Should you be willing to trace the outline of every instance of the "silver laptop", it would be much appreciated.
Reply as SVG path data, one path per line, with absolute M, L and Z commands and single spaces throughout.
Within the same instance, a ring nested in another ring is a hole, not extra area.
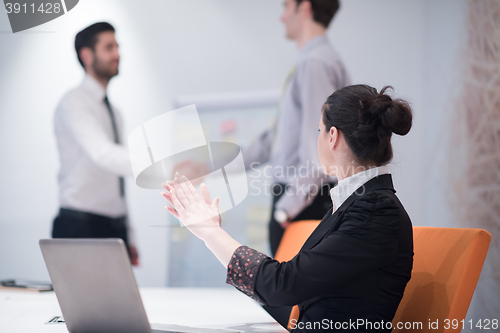
M 207 333 L 236 332 L 226 330 L 168 325 L 161 324 L 161 329 L 152 329 L 147 317 L 134 276 L 123 239 L 40 239 L 39 244 L 67 327 L 70 333 L 87 332 L 104 332 L 139 333 L 166 332 Z

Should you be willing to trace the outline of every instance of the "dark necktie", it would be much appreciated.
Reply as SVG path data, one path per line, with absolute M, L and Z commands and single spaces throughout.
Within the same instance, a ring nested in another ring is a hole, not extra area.
M 119 137 L 116 122 L 115 117 L 108 99 L 106 95 L 104 98 L 104 103 L 106 104 L 110 117 L 112 124 L 114 136 L 114 140 L 116 144 L 120 144 L 119 139 Z M 124 178 L 119 176 L 119 180 L 120 194 L 123 198 L 125 194 Z

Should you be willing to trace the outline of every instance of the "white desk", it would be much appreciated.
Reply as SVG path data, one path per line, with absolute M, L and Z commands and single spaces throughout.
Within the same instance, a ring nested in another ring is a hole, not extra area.
M 140 292 L 150 323 L 186 325 L 233 329 L 242 332 L 289 332 L 277 324 L 274 320 L 260 305 L 235 289 L 199 288 L 141 288 Z M 62 315 L 54 292 L 37 293 L 18 291 L 0 291 L 0 333 L 68 332 L 65 324 L 44 324 L 48 320 L 57 315 Z

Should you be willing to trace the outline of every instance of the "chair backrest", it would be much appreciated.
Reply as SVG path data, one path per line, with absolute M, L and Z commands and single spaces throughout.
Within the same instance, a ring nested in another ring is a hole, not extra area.
M 300 221 L 292 222 L 286 229 L 281 240 L 274 259 L 280 261 L 288 261 L 297 255 L 303 245 L 307 239 L 318 225 L 321 222 L 318 220 L 304 220 Z
M 465 317 L 481 271 L 491 239 L 491 233 L 481 229 L 459 228 L 413 227 L 414 247 L 414 258 L 412 276 L 405 290 L 404 296 L 393 320 L 393 332 L 431 332 L 435 333 L 446 332 L 460 332 L 462 327 L 462 321 Z M 408 326 L 398 329 L 397 324 Z M 418 323 L 422 323 L 422 327 L 418 328 Z M 432 325 L 437 321 L 439 325 Z
M 274 259 L 275 259 L 281 262 L 290 260 L 297 255 L 303 245 L 307 239 L 319 224 L 321 220 L 304 220 L 290 223 L 284 233 L 279 245 Z M 291 311 L 288 322 L 288 327 L 290 330 L 293 328 L 291 323 L 293 319 L 297 320 L 299 317 L 299 309 L 296 304 Z

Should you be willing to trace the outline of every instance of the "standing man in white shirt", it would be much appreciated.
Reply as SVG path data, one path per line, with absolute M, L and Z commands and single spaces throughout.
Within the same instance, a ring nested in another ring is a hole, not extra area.
M 54 121 L 56 138 L 58 145 L 61 165 L 58 177 L 60 209 L 53 225 L 52 238 L 122 238 L 127 245 L 132 264 L 138 265 L 138 253 L 131 240 L 131 230 L 128 218 L 125 194 L 124 177 L 133 176 L 128 152 L 123 145 L 122 119 L 119 112 L 109 101 L 106 91 L 110 80 L 118 74 L 120 57 L 115 36 L 115 30 L 108 22 L 98 22 L 84 29 L 77 34 L 75 40 L 75 47 L 78 59 L 85 71 L 85 76 L 80 86 L 71 90 L 65 94 L 56 109 Z

